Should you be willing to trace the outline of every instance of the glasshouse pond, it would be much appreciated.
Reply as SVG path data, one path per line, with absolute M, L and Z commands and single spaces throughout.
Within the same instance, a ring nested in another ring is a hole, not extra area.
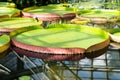
M 16 0 L 11 0 L 3 1 L 5 0 L 0 0 L 0 80 L 120 80 L 120 22 L 120 0 Z

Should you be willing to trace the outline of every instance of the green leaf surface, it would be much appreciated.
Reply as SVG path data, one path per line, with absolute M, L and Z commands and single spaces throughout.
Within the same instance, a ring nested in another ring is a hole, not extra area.
M 19 11 L 18 9 L 14 8 L 2 7 L 0 7 L 0 16 L 3 15 L 9 15 L 10 16 Z
M 62 6 L 64 5 L 59 5 L 55 4 L 57 5 L 51 5 L 38 7 L 32 7 L 31 9 L 27 10 L 24 11 L 31 13 L 44 14 L 58 14 L 62 16 L 63 14 L 70 13 L 74 13 L 74 8 L 66 7 Z
M 120 28 L 113 28 L 115 29 L 111 29 L 110 28 L 109 33 L 114 34 L 120 32 Z
M 25 32 L 22 33 L 18 35 L 14 36 L 14 39 L 23 43 L 37 46 L 52 47 L 57 48 L 55 47 L 62 48 L 84 48 L 86 49 L 91 46 L 102 42 L 109 38 L 108 34 L 104 31 L 98 28 L 96 28 L 85 26 L 76 25 L 68 24 L 56 24 L 55 26 L 51 25 L 46 29 L 38 29 Z
M 120 36 L 120 32 L 117 32 L 112 35 L 119 36 Z
M 21 76 L 23 77 L 19 77 L 19 80 L 30 80 L 30 76 Z
M 45 10 L 41 9 L 42 10 L 38 9 L 34 9 L 34 10 L 27 11 L 30 13 L 41 14 L 58 14 L 62 16 L 64 14 L 71 13 L 75 13 L 73 11 L 69 11 L 61 10 L 55 10 L 43 9 Z
M 10 40 L 9 36 L 5 35 L 1 35 L 3 36 L 0 36 L 0 46 L 2 46 L 8 43 Z
M 39 25 L 43 22 L 38 22 L 35 20 L 31 18 L 3 18 L 5 19 L 1 19 L 0 22 L 0 28 L 19 28 L 33 25 Z
M 115 10 L 94 10 L 92 11 L 84 14 L 80 14 L 83 16 L 90 17 L 102 17 L 111 18 L 117 16 L 115 17 L 119 16 L 119 11 Z

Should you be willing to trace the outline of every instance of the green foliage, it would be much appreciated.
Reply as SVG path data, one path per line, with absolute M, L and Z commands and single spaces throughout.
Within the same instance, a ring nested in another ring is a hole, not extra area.
M 23 10 L 30 13 L 43 14 L 47 13 L 48 14 L 56 14 L 54 13 L 61 15 L 62 17 L 63 14 L 70 13 L 75 13 L 74 10 L 75 8 L 64 6 L 64 4 L 53 4 L 55 5 L 51 4 L 53 5 L 49 4 L 51 5 L 37 7 L 33 7 L 25 9 Z M 67 5 L 67 4 L 66 3 L 66 5 Z
M 102 12 L 101 10 L 96 10 L 95 13 L 99 13 L 98 14 Z
M 37 26 L 28 26 L 26 27 L 20 28 L 15 30 L 11 32 L 10 33 L 10 37 L 13 37 L 21 33 L 32 30 L 37 29 L 41 29 L 43 27 Z
M 92 11 L 91 9 L 80 9 L 78 12 L 79 16 L 81 14 L 88 13 Z
M 113 34 L 117 32 L 120 32 L 120 28 L 113 28 L 115 29 L 111 29 L 110 28 L 109 33 Z
M 19 77 L 19 80 L 30 80 L 30 76 L 21 76 L 23 77 Z
M 109 18 L 118 17 L 119 15 L 119 11 L 117 10 L 113 10 L 101 9 L 97 10 L 99 9 L 95 10 L 91 10 L 91 12 L 85 13 L 80 15 L 87 17 L 102 17 Z
M 3 36 L 0 36 L 0 46 L 2 46 L 8 43 L 10 40 L 9 36 L 5 35 L 1 35 Z
M 15 8 L 2 7 L 0 7 L 0 15 L 9 15 L 10 16 L 17 12 L 19 12 L 19 10 Z
M 37 22 L 35 19 L 29 18 L 1 18 L 0 23 L 0 28 L 18 28 L 25 27 L 33 25 L 38 25 L 42 24 L 42 20 L 41 22 Z

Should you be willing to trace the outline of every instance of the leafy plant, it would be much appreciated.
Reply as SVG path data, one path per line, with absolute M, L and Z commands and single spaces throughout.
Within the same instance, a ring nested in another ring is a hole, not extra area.
M 23 77 L 19 77 L 19 80 L 30 80 L 30 76 L 21 76 Z

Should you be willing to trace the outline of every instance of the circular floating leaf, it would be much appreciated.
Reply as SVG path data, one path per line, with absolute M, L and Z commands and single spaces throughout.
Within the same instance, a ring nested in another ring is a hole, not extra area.
M 41 56 L 38 58 L 43 58 L 41 55 L 46 55 L 48 56 L 43 59 L 60 60 L 70 60 L 71 57 L 75 58 L 74 57 L 73 55 L 80 56 L 76 59 L 80 59 L 84 57 L 86 53 L 87 54 L 92 54 L 93 57 L 99 56 L 98 54 L 101 53 L 102 55 L 105 51 L 102 54 L 101 51 L 102 50 L 106 49 L 109 44 L 109 35 L 104 31 L 98 28 L 89 27 L 87 26 L 83 26 L 71 24 L 51 24 L 53 25 L 49 25 L 46 29 L 32 29 L 32 30 L 28 28 L 22 32 L 22 29 L 20 33 L 20 34 L 16 32 L 16 33 L 14 31 L 10 33 L 12 34 L 14 32 L 15 34 L 13 35 L 12 36 L 12 44 L 18 48 L 15 48 L 16 52 L 18 49 L 18 53 L 21 53 L 20 49 L 23 49 L 24 51 L 28 51 L 28 53 L 32 54 L 31 52 L 35 53 Z M 58 56 L 56 57 L 52 57 L 52 58 L 47 55 L 53 55 Z M 97 53 L 93 53 L 97 51 L 99 52 Z M 65 54 L 65 58 L 61 58 L 64 56 Z M 94 54 L 97 54 L 97 55 L 94 56 Z M 27 54 L 30 56 L 33 56 L 31 55 Z M 33 57 L 37 57 L 39 56 L 35 56 Z M 69 58 L 67 57 L 68 55 L 69 57 Z M 88 55 L 87 57 L 89 57 Z
M 92 23 L 99 24 L 104 24 L 108 22 L 116 22 L 118 19 L 118 15 L 119 17 L 120 12 L 116 10 L 107 10 L 101 9 L 103 10 L 94 10 L 90 12 L 81 14 L 82 17 L 85 17 L 90 19 Z
M 30 17 L 35 17 L 40 19 L 41 20 L 48 21 L 57 20 L 61 18 L 66 19 L 70 19 L 75 17 L 76 15 L 73 8 L 61 6 L 62 5 L 50 5 L 46 6 L 36 7 L 32 7 L 25 9 L 24 9 L 22 13 L 23 13 L 23 16 Z
M 9 36 L 5 35 L 1 35 L 3 36 L 0 36 L 0 58 L 2 58 L 8 54 L 8 50 L 10 46 L 10 40 Z
M 98 17 L 111 18 L 117 16 L 115 17 L 119 16 L 119 11 L 115 10 L 108 10 L 102 9 L 100 10 L 94 10 L 90 12 L 82 14 L 81 15 L 81 16 L 90 17 Z
M 0 7 L 5 7 L 14 8 L 16 6 L 15 3 L 4 2 L 0 2 Z
M 21 11 L 15 8 L 2 7 L 0 7 L 0 17 L 10 17 L 14 15 L 16 13 Z
M 120 28 L 117 28 L 109 30 L 110 34 L 110 36 L 111 40 L 115 42 L 120 43 Z
M 0 31 L 1 35 L 3 33 L 8 33 L 16 29 L 24 27 L 28 27 L 33 25 L 40 26 L 42 23 L 42 21 L 37 22 L 35 19 L 29 18 L 1 18 L 0 23 Z

